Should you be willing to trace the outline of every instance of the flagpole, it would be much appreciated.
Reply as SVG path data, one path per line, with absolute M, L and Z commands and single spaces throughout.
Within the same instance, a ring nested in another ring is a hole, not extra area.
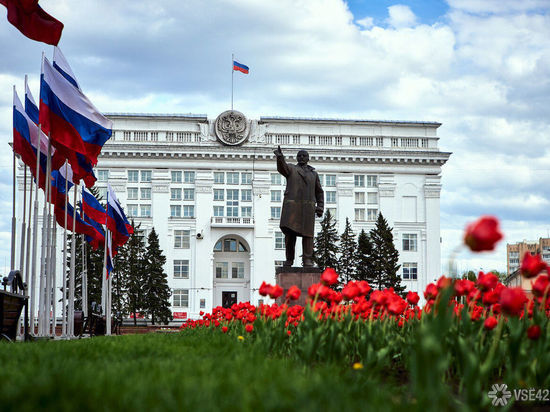
M 71 251 L 71 262 L 69 285 L 69 317 L 68 321 L 69 331 L 69 337 L 72 338 L 74 337 L 74 312 L 75 282 L 76 242 L 76 206 L 78 186 L 76 183 L 73 188 L 74 189 L 73 198 L 73 217 Z
M 47 227 L 46 221 L 48 212 L 47 207 L 49 197 L 48 194 L 48 176 L 50 175 L 49 168 L 49 155 L 47 158 L 46 173 L 44 177 L 44 203 L 42 217 L 41 255 L 41 267 L 40 271 L 39 294 L 38 330 L 38 336 L 44 336 L 45 300 L 44 294 L 45 290 L 46 262 L 46 249 Z M 51 142 L 48 141 L 48 155 Z
M 52 199 L 51 176 L 52 169 L 51 160 L 51 141 L 49 138 L 48 153 L 48 172 L 46 182 L 48 187 L 47 208 L 48 210 L 46 235 L 47 233 L 46 246 L 46 261 L 44 301 L 44 335 L 49 336 L 50 323 L 51 317 L 51 308 L 50 301 L 51 303 L 52 271 L 51 251 L 52 243 L 52 214 L 51 209 L 52 205 L 51 203 Z
M 231 110 L 233 110 L 233 95 L 234 73 L 234 54 L 232 54 L 231 69 L 232 76 L 231 83 Z
M 88 301 L 87 278 L 87 266 L 86 245 L 85 236 L 83 233 L 81 236 L 81 242 L 82 264 L 81 286 L 82 304 L 82 309 L 84 317 L 88 317 Z M 83 205 L 83 197 L 84 185 L 81 194 L 81 214 L 84 221 L 85 219 L 85 215 Z
M 65 195 L 64 224 L 63 251 L 62 272 L 62 286 L 63 290 L 62 299 L 62 337 L 67 338 L 67 308 L 66 304 L 67 300 L 67 275 L 65 270 L 66 266 L 67 256 L 67 214 L 68 192 L 68 182 L 65 178 Z M 67 168 L 67 160 L 65 160 L 65 168 Z
M 39 123 L 38 128 L 37 158 L 36 169 L 36 178 L 35 193 L 34 208 L 33 233 L 32 256 L 31 281 L 31 291 L 30 295 L 31 305 L 31 313 L 30 320 L 33 336 L 35 333 L 35 323 L 36 293 L 37 250 L 38 230 L 38 219 L 39 201 L 38 196 L 39 192 L 40 172 L 40 163 L 41 151 L 40 147 L 41 141 L 41 126 Z
M 106 282 L 107 284 L 107 294 L 106 327 L 106 335 L 109 336 L 111 335 L 111 306 L 112 302 L 111 299 L 112 277 L 110 273 L 109 274 L 106 267 L 106 271 L 108 274 L 108 278 Z M 112 247 L 112 235 L 113 234 L 109 233 L 109 238 L 108 249 L 109 257 L 111 257 L 112 251 L 111 253 Z M 111 263 L 112 265 L 112 260 Z
M 109 231 L 107 227 L 106 228 L 105 236 L 104 251 L 103 267 L 102 286 L 102 293 L 101 310 L 102 314 L 106 314 L 105 308 L 106 302 L 106 279 L 107 267 L 106 269 L 107 261 L 107 257 L 108 237 Z M 108 204 L 107 202 L 107 207 L 109 207 Z
M 10 271 L 15 269 L 15 245 L 16 239 L 15 241 L 16 231 L 16 212 L 15 208 L 16 202 L 16 155 L 14 150 L 13 152 L 13 170 L 12 193 L 12 211 L 11 234 L 11 254 L 10 267 Z
M 51 259 L 51 279 L 52 277 L 51 287 L 48 291 L 51 301 L 50 299 L 52 310 L 52 323 L 51 336 L 54 337 L 56 336 L 56 326 L 57 322 L 56 315 L 56 255 L 57 233 L 57 224 L 54 218 L 53 223 L 52 243 L 50 259 Z
M 27 228 L 26 243 L 26 252 L 25 275 L 25 282 L 27 285 L 27 295 L 31 294 L 30 293 L 29 273 L 30 271 L 30 258 L 31 252 L 30 247 L 31 227 L 32 213 L 33 191 L 33 185 L 32 172 L 30 178 L 29 197 L 28 220 Z M 25 75 L 25 96 L 27 89 L 27 75 Z M 38 135 L 40 138 L 40 131 Z
M 23 217 L 21 227 L 21 237 L 20 256 L 20 260 L 19 269 L 21 274 L 24 273 L 25 250 L 26 236 L 26 198 L 27 184 L 26 186 L 27 178 L 27 167 L 28 166 L 24 165 L 23 200 Z

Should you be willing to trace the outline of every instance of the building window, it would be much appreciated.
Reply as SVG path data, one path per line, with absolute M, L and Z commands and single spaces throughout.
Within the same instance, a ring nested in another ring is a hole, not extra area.
M 252 190 L 250 189 L 242 189 L 241 192 L 241 201 L 246 202 L 251 202 L 252 200 Z
M 318 176 L 320 184 L 323 186 L 324 185 L 323 181 L 324 183 L 324 176 L 323 174 L 319 174 L 318 172 Z
M 224 199 L 224 189 L 214 189 L 214 201 L 223 201 Z
M 363 146 L 373 146 L 374 139 L 371 137 L 360 137 L 360 145 Z
M 381 137 L 376 137 L 376 146 L 378 147 L 382 147 L 383 145 L 383 138 Z
M 281 185 L 281 175 L 278 173 L 271 173 L 270 178 L 271 176 L 271 184 L 274 185 Z
M 195 172 L 193 171 L 184 171 L 183 178 L 184 176 L 184 183 L 194 183 L 195 179 Z
M 244 262 L 233 262 L 232 265 L 232 278 L 235 279 L 244 279 Z
M 216 278 L 221 279 L 226 279 L 228 278 L 229 264 L 228 262 L 216 262 L 215 270 L 216 272 Z
M 183 205 L 183 217 L 192 218 L 194 218 L 194 205 Z
M 150 200 L 151 198 L 151 188 L 142 188 L 140 189 L 141 195 L 141 199 L 144 200 Z
M 251 184 L 252 182 L 252 173 L 244 172 L 242 173 L 241 174 L 241 184 Z
M 171 182 L 174 183 L 181 183 L 182 181 L 182 172 L 180 171 L 171 171 Z
M 300 135 L 294 135 L 292 136 L 293 138 L 293 144 L 300 144 Z
M 227 208 L 226 212 L 228 217 L 236 217 L 238 216 L 239 196 L 239 190 L 237 189 L 227 189 L 227 202 L 226 204 Z
M 391 146 L 394 147 L 398 147 L 399 143 L 399 139 L 397 138 L 391 138 Z
M 96 186 L 98 191 L 98 200 L 106 200 L 107 194 L 107 189 L 106 187 Z
M 172 277 L 177 278 L 188 279 L 189 277 L 189 260 L 174 260 L 173 270 L 174 276 Z
M 355 211 L 355 220 L 358 221 L 364 221 L 365 219 L 365 210 L 361 208 L 356 208 Z
M 127 171 L 128 175 L 128 182 L 135 183 L 139 181 L 139 171 L 137 170 L 129 170 Z
M 335 138 L 335 143 L 337 146 L 341 146 L 342 144 L 342 137 L 338 136 L 336 137 Z
M 171 194 L 170 200 L 181 200 L 182 198 L 182 189 L 178 188 L 171 188 L 170 192 Z
M 214 217 L 223 217 L 224 215 L 224 206 L 214 206 Z
M 103 182 L 108 181 L 109 177 L 109 170 L 98 170 L 98 181 Z
M 245 206 L 241 207 L 241 216 L 244 217 L 251 217 L 252 215 L 252 207 L 248 206 Z
M 152 171 L 150 170 L 142 170 L 141 173 L 141 182 L 151 182 L 152 175 Z
M 181 205 L 170 205 L 170 216 L 175 218 L 176 217 L 181 217 Z
M 275 235 L 275 249 L 285 249 L 285 241 L 284 234 L 281 232 L 277 232 L 276 230 Z
M 403 279 L 412 280 L 417 280 L 417 263 L 403 263 Z
M 326 176 L 325 174 L 325 186 L 330 187 L 335 187 L 336 185 L 336 175 L 331 175 L 327 174 Z
M 378 210 L 369 208 L 368 210 L 367 208 L 367 220 L 370 221 L 376 221 L 378 216 Z
M 174 233 L 174 248 L 178 248 L 189 249 L 190 247 L 190 230 L 175 230 Z
M 319 136 L 319 144 L 322 145 L 332 145 L 332 136 Z
M 145 217 L 147 218 L 151 217 L 151 205 L 142 205 L 140 206 L 141 212 L 141 217 Z
M 354 194 L 355 198 L 355 204 L 364 204 L 365 202 L 365 193 L 363 192 L 357 192 Z
M 217 184 L 223 184 L 225 180 L 224 178 L 225 174 L 224 172 L 214 172 L 214 183 Z
M 404 251 L 417 251 L 417 234 L 403 234 L 402 240 L 403 250 Z
M 337 209 L 335 208 L 326 208 L 325 215 L 328 212 L 330 212 L 332 218 L 336 220 L 337 218 Z
M 173 132 L 167 131 L 166 134 L 166 140 L 170 142 L 172 142 L 174 138 L 173 136 L 174 136 Z
M 226 176 L 227 180 L 227 184 L 239 184 L 239 173 L 237 172 L 227 172 Z
M 151 134 L 151 141 L 158 141 L 158 132 L 154 131 L 152 131 Z
M 271 202 L 280 202 L 281 200 L 281 191 L 279 190 L 271 190 Z
M 422 139 L 422 148 L 428 148 L 429 144 L 429 143 L 428 139 Z
M 326 191 L 325 194 L 325 199 L 327 204 L 332 204 L 336 203 L 336 191 Z
M 183 191 L 183 200 L 187 200 L 190 201 L 194 200 L 194 198 L 195 190 L 192 188 L 185 188 Z
M 138 188 L 134 187 L 128 187 L 127 190 L 127 196 L 128 200 L 134 200 L 138 199 Z
M 272 205 L 271 210 L 271 218 L 274 219 L 279 219 L 281 214 L 281 207 L 273 207 Z
M 378 200 L 377 199 L 377 193 L 367 193 L 367 203 L 370 204 L 377 204 Z
M 311 145 L 315 145 L 316 143 L 316 136 L 309 136 L 309 144 Z
M 419 145 L 419 140 L 416 138 L 402 138 L 401 141 L 401 146 L 404 147 L 410 147 L 417 148 Z
M 365 176 L 363 175 L 354 175 L 354 183 L 355 187 L 365 187 Z
M 357 144 L 357 137 L 350 137 L 350 146 L 356 146 Z
M 367 175 L 367 187 L 371 188 L 375 188 L 378 187 L 377 175 Z
M 138 215 L 138 205 L 134 204 L 127 204 L 127 209 L 129 218 L 130 217 L 137 217 Z
M 173 305 L 174 307 L 178 307 L 187 308 L 189 305 L 189 290 L 187 289 L 173 289 Z
M 126 140 L 130 140 L 131 138 L 131 132 L 129 131 L 124 131 L 123 134 L 123 139 Z

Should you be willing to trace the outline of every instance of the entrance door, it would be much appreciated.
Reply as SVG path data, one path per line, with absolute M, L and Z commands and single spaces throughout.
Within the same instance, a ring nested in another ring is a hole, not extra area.
M 222 291 L 222 307 L 225 308 L 230 308 L 232 305 L 237 303 L 237 292 L 235 291 Z

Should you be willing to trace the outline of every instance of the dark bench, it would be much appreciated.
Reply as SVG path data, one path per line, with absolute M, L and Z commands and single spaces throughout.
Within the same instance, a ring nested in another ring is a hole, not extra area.
M 25 308 L 24 337 L 25 341 L 29 338 L 28 329 L 28 296 L 25 295 L 26 286 L 23 282 L 19 271 L 15 270 L 2 280 L 3 290 L 0 290 L 0 340 L 5 339 L 9 341 L 15 341 L 17 334 L 17 329 L 19 326 L 19 321 L 23 308 Z M 8 285 L 10 288 L 9 292 L 7 289 Z
M 95 336 L 101 336 L 105 335 L 106 331 L 106 320 L 105 316 L 101 314 L 101 305 L 97 305 L 93 301 L 91 307 L 91 312 L 88 316 L 83 322 L 80 332 L 80 338 L 84 333 L 88 333 L 90 337 Z M 120 328 L 121 322 L 117 313 L 111 320 L 111 334 L 120 334 Z M 75 325 L 75 335 L 78 335 L 76 327 L 76 322 Z M 75 316 L 76 318 L 76 311 Z M 83 314 L 82 317 L 83 320 Z

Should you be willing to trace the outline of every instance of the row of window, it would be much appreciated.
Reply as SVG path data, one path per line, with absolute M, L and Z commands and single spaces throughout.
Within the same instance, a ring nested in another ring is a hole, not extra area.
M 225 200 L 230 201 L 239 201 L 239 189 L 213 189 L 213 201 L 223 201 Z M 246 202 L 252 202 L 252 189 L 240 189 L 240 200 Z
M 231 279 L 244 279 L 244 268 L 245 270 L 244 262 L 216 262 L 215 269 L 215 274 L 217 279 L 229 279 L 229 273 L 231 273 Z
M 327 146 L 330 145 L 342 146 L 344 141 L 342 136 L 324 136 L 308 135 L 304 136 L 305 140 L 299 135 L 281 134 L 268 134 L 266 137 L 266 143 L 271 144 L 303 144 Z M 349 146 L 383 147 L 383 137 L 349 136 Z M 420 139 L 416 138 L 391 138 L 392 147 L 397 147 L 401 142 L 401 147 L 419 147 L 428 148 L 428 139 L 424 138 Z
M 252 172 L 214 172 L 214 184 L 252 184 Z M 127 181 L 130 183 L 150 183 L 152 178 L 152 170 L 127 170 Z M 375 175 L 354 175 L 354 183 L 355 187 L 363 187 L 374 188 L 378 187 L 378 177 Z M 171 183 L 187 183 L 191 184 L 195 182 L 195 171 L 171 171 Z M 319 174 L 319 178 L 322 186 L 327 187 L 336 187 L 336 175 L 332 174 Z M 270 177 L 272 185 L 282 185 L 287 180 L 278 173 L 271 173 Z M 103 182 L 108 181 L 109 177 L 109 170 L 101 169 L 97 171 L 98 181 Z

